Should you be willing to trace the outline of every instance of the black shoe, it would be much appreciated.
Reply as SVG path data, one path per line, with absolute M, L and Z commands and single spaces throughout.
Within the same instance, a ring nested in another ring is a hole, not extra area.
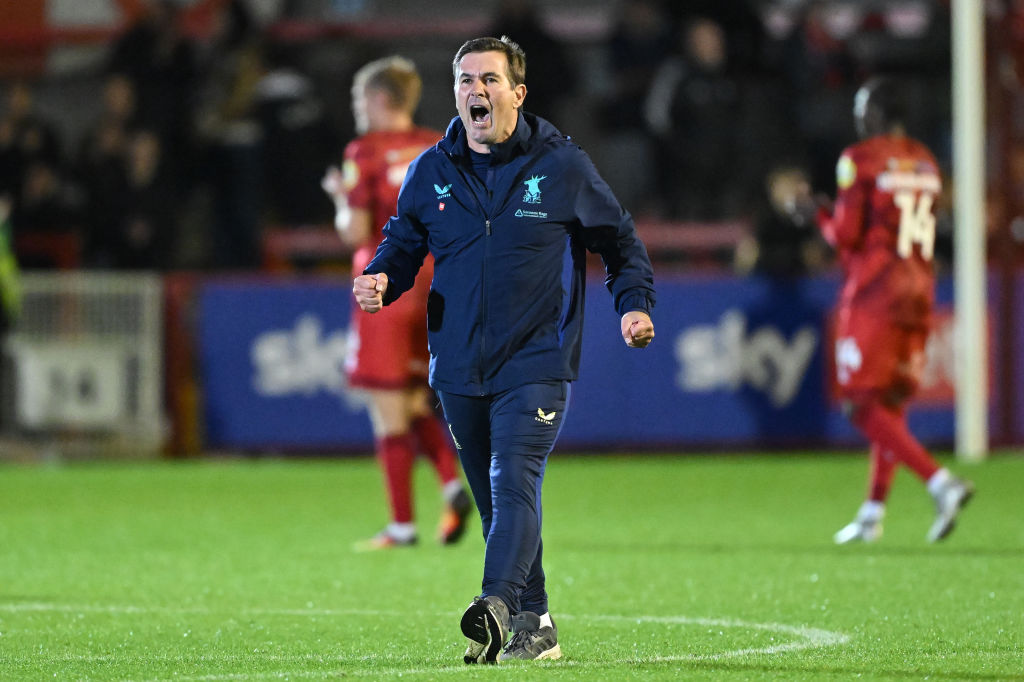
M 538 615 L 531 612 L 522 612 L 511 617 L 511 628 L 514 634 L 504 648 L 501 654 L 501 659 L 541 660 L 546 659 L 554 660 L 560 658 L 562 654 L 557 639 L 557 628 L 552 619 L 552 625 L 542 627 Z
M 488 663 L 492 664 L 497 662 L 509 630 L 509 611 L 503 600 L 496 596 L 489 596 L 484 598 L 476 597 L 463 614 L 461 621 L 461 629 L 466 638 L 470 640 L 463 659 L 466 664 Z

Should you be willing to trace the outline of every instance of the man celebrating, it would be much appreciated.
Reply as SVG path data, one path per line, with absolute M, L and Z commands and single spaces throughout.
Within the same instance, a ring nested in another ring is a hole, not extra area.
M 571 381 L 578 377 L 587 250 L 600 254 L 607 270 L 606 283 L 621 319 L 621 335 L 629 347 L 643 348 L 655 334 L 649 313 L 654 304 L 653 271 L 630 215 L 624 211 L 585 153 L 544 119 L 522 111 L 526 93 L 524 52 L 506 37 L 471 39 L 458 50 L 453 62 L 457 115 L 442 140 L 413 163 L 399 198 L 397 215 L 389 220 L 375 258 L 354 281 L 353 294 L 362 309 L 374 313 L 408 290 L 427 252 L 435 257 L 435 272 L 428 303 L 431 384 L 438 393 L 481 517 L 486 546 L 481 594 L 465 609 L 460 628 L 469 641 L 465 663 L 493 663 L 502 658 L 553 659 L 561 656 L 555 624 L 548 611 L 541 536 L 541 487 L 547 461 L 565 417 Z M 510 627 L 515 635 L 505 644 Z
M 933 155 L 923 144 L 906 136 L 898 84 L 891 80 L 876 77 L 856 93 L 854 115 L 860 142 L 844 150 L 837 165 L 838 196 L 832 215 L 822 208 L 818 217 L 824 236 L 837 251 L 846 274 L 838 305 L 835 362 L 840 393 L 851 419 L 871 443 L 871 474 L 867 498 L 853 521 L 835 534 L 834 542 L 873 541 L 881 537 L 885 503 L 897 465 L 905 464 L 924 482 L 936 505 L 936 517 L 926 537 L 931 543 L 943 539 L 953 530 L 958 513 L 973 495 L 973 486 L 940 467 L 908 429 L 904 405 L 918 388 L 934 297 L 933 251 L 935 236 L 934 203 L 941 189 L 940 169 Z

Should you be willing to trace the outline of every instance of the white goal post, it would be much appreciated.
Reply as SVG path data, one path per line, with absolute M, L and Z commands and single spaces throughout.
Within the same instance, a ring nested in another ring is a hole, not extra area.
M 955 193 L 954 274 L 954 304 L 957 323 L 956 450 L 958 458 L 965 461 L 980 461 L 987 457 L 989 444 L 988 429 L 988 389 L 986 265 L 985 172 L 985 138 L 984 3 L 977 0 L 952 0 L 952 20 L 953 152 Z

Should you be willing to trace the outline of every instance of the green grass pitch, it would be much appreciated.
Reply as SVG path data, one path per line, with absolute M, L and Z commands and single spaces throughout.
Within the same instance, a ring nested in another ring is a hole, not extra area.
M 545 486 L 545 556 L 549 593 L 564 655 L 561 661 L 464 666 L 458 617 L 479 588 L 483 547 L 477 518 L 459 546 L 440 548 L 433 538 L 439 507 L 437 485 L 424 463 L 415 472 L 421 544 L 411 549 L 356 554 L 351 545 L 379 530 L 386 516 L 379 472 L 371 459 L 252 460 L 0 466 L 0 680 L 149 680 L 208 681 L 361 679 L 728 680 L 1024 680 L 1024 455 L 1004 452 L 979 465 L 950 464 L 975 481 L 979 492 L 949 540 L 931 547 L 924 539 L 933 512 L 923 487 L 904 471 L 896 479 L 883 539 L 873 545 L 835 547 L 830 535 L 851 518 L 865 489 L 866 458 L 860 454 L 579 456 L 556 453 L 550 461 Z

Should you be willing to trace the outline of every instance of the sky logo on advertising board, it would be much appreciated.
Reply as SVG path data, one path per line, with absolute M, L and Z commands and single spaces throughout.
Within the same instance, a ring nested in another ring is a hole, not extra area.
M 731 309 L 723 313 L 717 325 L 695 325 L 684 330 L 676 337 L 675 354 L 680 366 L 676 383 L 683 390 L 689 392 L 709 392 L 715 390 L 737 391 L 745 384 L 765 393 L 776 408 L 784 408 L 793 402 L 803 381 L 819 340 L 819 334 L 812 325 L 805 325 L 797 330 L 789 342 L 775 326 L 763 326 L 748 333 L 746 316 L 741 310 Z
M 292 329 L 275 329 L 264 331 L 253 339 L 250 355 L 254 372 L 252 386 L 258 394 L 268 397 L 283 397 L 297 394 L 311 397 L 320 391 L 341 396 L 347 395 L 343 368 L 348 342 L 346 329 L 338 329 L 325 336 L 322 322 L 315 314 L 307 313 L 297 319 Z

